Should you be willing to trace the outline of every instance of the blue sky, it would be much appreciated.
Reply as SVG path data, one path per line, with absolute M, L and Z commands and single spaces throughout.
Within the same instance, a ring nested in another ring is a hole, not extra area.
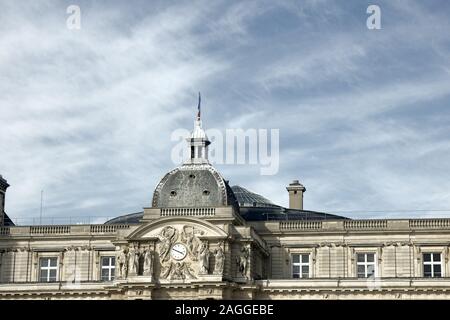
M 160 178 L 176 165 L 169 160 L 174 143 L 170 139 L 171 132 L 179 128 L 190 129 L 195 115 L 197 92 L 201 90 L 203 123 L 208 128 L 280 129 L 280 169 L 276 176 L 261 176 L 258 166 L 218 165 L 219 169 L 232 185 L 239 184 L 280 204 L 287 205 L 286 184 L 297 178 L 306 186 L 305 209 L 329 212 L 356 211 L 344 214 L 351 217 L 375 217 L 450 216 L 450 3 L 446 1 L 197 1 L 176 2 L 158 1 L 3 1 L 0 12 L 0 173 L 9 181 L 6 210 L 13 218 L 39 217 L 40 193 L 44 189 L 44 213 L 45 217 L 112 216 L 139 211 L 150 205 L 153 191 Z M 81 30 L 66 29 L 66 8 L 73 3 L 81 7 Z M 366 28 L 367 8 L 372 3 L 381 7 L 381 31 Z M 390 211 L 382 213 L 363 211 Z

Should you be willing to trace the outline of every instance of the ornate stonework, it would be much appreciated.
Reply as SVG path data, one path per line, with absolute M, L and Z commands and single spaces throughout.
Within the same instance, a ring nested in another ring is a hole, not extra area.
M 158 252 L 160 268 L 159 279 L 174 279 L 178 280 L 191 279 L 197 279 L 199 275 L 207 275 L 209 272 L 209 262 L 210 254 L 208 241 L 198 238 L 205 235 L 204 231 L 192 225 L 183 225 L 178 227 L 171 226 L 167 226 L 162 229 L 158 236 L 157 252 Z

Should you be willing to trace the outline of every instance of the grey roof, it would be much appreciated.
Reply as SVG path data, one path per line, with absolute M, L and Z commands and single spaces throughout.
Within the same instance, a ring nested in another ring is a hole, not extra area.
M 15 226 L 14 222 L 12 221 L 6 213 L 4 213 L 4 225 L 7 226 Z
M 218 171 L 208 164 L 186 164 L 177 168 L 166 174 L 156 187 L 153 197 L 152 206 L 157 208 L 178 207 L 210 207 L 233 206 L 238 210 L 238 205 L 234 195 L 231 189 Z
M 338 216 L 321 212 L 307 210 L 289 209 L 272 203 L 271 201 L 260 195 L 252 192 L 238 185 L 232 187 L 240 207 L 240 213 L 243 218 L 248 221 L 275 220 L 313 220 L 336 219 L 347 219 L 344 217 Z
M 232 199 L 239 207 L 239 213 L 246 221 L 258 221 L 273 220 L 277 221 L 284 220 L 324 220 L 347 219 L 349 218 L 326 213 L 307 210 L 288 209 L 274 204 L 269 200 L 260 195 L 249 191 L 243 187 L 237 186 L 229 187 L 228 183 L 224 180 L 226 190 L 228 199 Z M 143 216 L 143 212 L 139 212 L 118 217 L 108 221 L 105 223 L 108 224 L 139 223 Z
M 240 213 L 244 220 L 249 221 L 269 221 L 273 220 L 277 221 L 286 220 L 329 220 L 344 219 L 348 219 L 348 218 L 331 214 L 320 212 L 308 210 L 289 209 L 282 207 L 240 207 Z

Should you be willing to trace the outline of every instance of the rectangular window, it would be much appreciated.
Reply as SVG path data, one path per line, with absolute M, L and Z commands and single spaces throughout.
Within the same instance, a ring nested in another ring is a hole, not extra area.
M 102 257 L 101 260 L 101 280 L 104 281 L 110 281 L 114 280 L 115 274 L 115 257 Z
M 57 264 L 58 258 L 56 257 L 46 257 L 44 258 L 40 258 L 39 271 L 39 276 L 40 282 L 55 282 L 57 279 L 58 268 Z
M 375 262 L 375 253 L 358 253 L 357 256 L 357 277 L 360 278 L 365 278 L 372 277 L 376 276 L 375 271 L 376 267 Z
M 292 254 L 292 277 L 295 278 L 309 278 L 310 262 L 310 255 L 308 254 Z
M 423 263 L 424 277 L 442 277 L 442 269 L 441 254 L 439 253 L 424 253 L 423 256 Z

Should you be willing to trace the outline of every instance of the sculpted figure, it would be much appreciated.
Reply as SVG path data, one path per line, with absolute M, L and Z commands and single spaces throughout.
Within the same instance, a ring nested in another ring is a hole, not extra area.
M 201 244 L 198 257 L 199 265 L 199 273 L 202 274 L 208 274 L 209 264 L 209 255 L 210 255 L 208 247 L 208 243 L 206 241 Z
M 128 274 L 131 275 L 136 275 L 138 271 L 139 263 L 139 252 L 137 247 L 136 246 L 132 246 L 129 248 L 128 257 Z
M 222 243 L 220 243 L 218 249 L 217 248 L 214 252 L 215 259 L 214 272 L 212 273 L 217 274 L 222 274 L 223 272 L 224 264 L 224 260 L 225 256 L 222 247 Z
M 147 276 L 151 276 L 152 274 L 153 268 L 153 264 L 152 253 L 150 249 L 150 247 L 149 247 L 145 250 L 144 257 L 144 262 L 143 271 L 143 275 Z
M 123 248 L 120 252 L 117 258 L 117 264 L 119 273 L 119 277 L 120 279 L 124 279 L 127 277 L 128 265 L 128 250 L 127 248 Z
M 186 278 L 190 279 L 194 279 L 196 278 L 193 274 L 194 271 L 190 268 L 190 264 L 188 263 L 184 263 L 184 271 L 183 271 Z
M 134 260 L 134 268 L 137 275 L 139 272 L 139 262 L 141 254 L 141 252 L 136 244 L 134 247 L 135 251 Z
M 238 259 L 238 269 L 242 276 L 247 276 L 247 268 L 249 256 L 249 250 L 247 247 L 243 246 L 241 249 L 241 253 L 239 258 Z
M 164 265 L 161 265 L 160 275 L 160 279 L 166 279 L 171 273 L 173 265 L 173 263 L 169 261 L 170 262 Z
M 171 280 L 175 279 L 180 280 L 191 279 L 195 279 L 195 275 L 194 277 L 192 273 L 193 272 L 190 268 L 189 263 L 181 262 L 177 262 L 171 265 L 172 269 L 171 273 L 170 274 L 170 278 Z
M 171 275 L 170 279 L 176 279 L 181 280 L 185 279 L 185 277 L 183 271 L 184 263 L 182 262 L 176 262 L 173 272 Z
M 162 231 L 160 235 L 160 242 L 158 245 L 159 255 L 161 263 L 166 262 L 169 258 L 169 254 L 171 246 L 176 240 L 178 236 L 177 230 L 170 226 L 166 226 Z
M 201 242 L 196 236 L 194 227 L 190 226 L 184 226 L 181 235 L 181 241 L 186 244 L 189 254 L 193 259 L 193 260 L 197 260 L 198 250 L 199 246 Z

